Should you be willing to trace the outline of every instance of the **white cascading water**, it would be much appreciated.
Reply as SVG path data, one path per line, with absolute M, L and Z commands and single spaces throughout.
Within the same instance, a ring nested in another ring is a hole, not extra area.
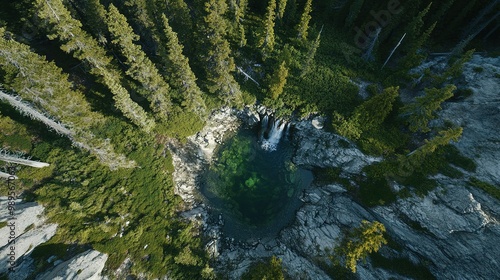
M 268 126 L 268 117 L 267 115 L 263 117 L 262 123 L 261 146 L 264 150 L 271 151 L 275 151 L 282 136 L 287 123 L 283 121 L 279 120 L 274 120 L 267 136 L 267 139 L 265 136 L 265 132 Z
M 290 124 L 288 123 L 286 124 L 285 135 L 285 139 L 288 139 L 290 131 Z
M 261 135 L 261 140 L 263 140 L 264 134 L 267 129 L 268 125 L 268 117 L 269 119 L 268 115 L 265 115 L 262 119 L 261 123 L 262 123 L 260 135 Z

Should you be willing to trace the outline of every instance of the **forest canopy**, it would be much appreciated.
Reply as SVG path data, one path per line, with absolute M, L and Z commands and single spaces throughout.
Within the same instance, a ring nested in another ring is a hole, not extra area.
M 37 273 L 46 269 L 51 250 L 76 244 L 80 251 L 89 246 L 110 255 L 106 269 L 115 269 L 128 257 L 134 262 L 133 272 L 151 277 L 169 276 L 176 279 L 215 278 L 199 227 L 177 216 L 185 208 L 182 200 L 174 194 L 172 158 L 165 144 L 185 139 L 200 130 L 212 111 L 223 106 L 239 108 L 262 103 L 282 118 L 299 118 L 320 115 L 327 116 L 329 125 L 325 128 L 357 143 L 365 153 L 384 157 L 384 162 L 366 168 L 367 178 L 360 180 L 358 194 L 366 205 L 390 203 L 397 196 L 388 189 L 388 181 L 404 182 L 424 193 L 429 190 L 415 182 L 448 167 L 450 149 L 446 144 L 461 137 L 462 128 L 447 125 L 436 127 L 430 125 L 442 103 L 456 95 L 454 80 L 460 76 L 462 67 L 475 51 L 487 52 L 498 38 L 498 1 L 484 0 L 409 1 L 387 0 L 372 1 L 354 0 L 196 0 L 192 1 L 128 0 L 22 0 L 2 2 L 0 13 L 0 149 L 52 164 L 50 168 L 37 170 L 22 168 L 18 171 L 24 198 L 45 204 L 48 218 L 59 224 L 59 231 L 47 244 L 35 250 Z M 445 54 L 445 68 L 416 72 L 411 70 L 436 53 Z M 402 91 L 412 98 L 404 105 L 400 98 Z M 358 85 L 365 82 L 369 84 L 361 95 Z M 274 257 L 271 262 L 275 268 L 282 263 Z M 70 259 L 70 253 L 61 253 L 61 258 Z

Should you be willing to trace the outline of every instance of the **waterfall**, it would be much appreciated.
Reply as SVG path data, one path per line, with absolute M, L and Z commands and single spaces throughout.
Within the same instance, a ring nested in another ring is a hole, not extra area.
M 285 135 L 285 139 L 288 139 L 289 137 L 290 132 L 290 128 L 291 124 L 289 123 L 286 124 Z
M 277 119 L 273 121 L 270 130 L 269 127 L 268 117 L 269 116 L 265 115 L 262 121 L 261 140 L 261 146 L 264 150 L 271 151 L 275 151 L 286 127 L 287 123 L 283 121 Z M 269 128 L 269 131 L 266 138 L 265 133 Z
M 260 119 L 262 119 L 261 124 L 261 130 L 259 134 L 260 136 L 260 141 L 262 141 L 264 140 L 264 136 L 268 127 L 268 115 L 265 115 L 265 116 Z

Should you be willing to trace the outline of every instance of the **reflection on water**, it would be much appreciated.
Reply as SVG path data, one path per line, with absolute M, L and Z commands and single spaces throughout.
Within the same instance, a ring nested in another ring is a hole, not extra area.
M 225 221 L 224 232 L 234 238 L 243 239 L 273 235 L 294 218 L 294 212 L 300 205 L 299 195 L 301 191 L 312 182 L 312 172 L 299 168 L 290 161 L 293 150 L 290 141 L 284 139 L 279 143 L 274 151 L 269 151 L 262 148 L 258 140 L 257 133 L 248 129 L 242 129 L 239 133 L 221 145 L 216 153 L 216 160 L 205 173 L 202 179 L 202 192 L 210 206 L 218 213 L 222 213 Z

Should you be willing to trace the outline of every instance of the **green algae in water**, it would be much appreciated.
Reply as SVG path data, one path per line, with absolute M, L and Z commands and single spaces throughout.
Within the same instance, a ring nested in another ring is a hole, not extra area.
M 233 220 L 233 226 L 247 226 L 251 228 L 280 227 L 285 221 L 290 220 L 294 215 L 294 210 L 301 204 L 297 198 L 300 193 L 312 180 L 312 175 L 310 171 L 299 168 L 291 162 L 292 148 L 290 141 L 281 141 L 276 151 L 266 151 L 261 148 L 256 135 L 253 131 L 244 129 L 219 147 L 216 153 L 216 158 L 205 174 L 205 186 L 202 191 L 212 206 L 223 213 L 226 219 Z

